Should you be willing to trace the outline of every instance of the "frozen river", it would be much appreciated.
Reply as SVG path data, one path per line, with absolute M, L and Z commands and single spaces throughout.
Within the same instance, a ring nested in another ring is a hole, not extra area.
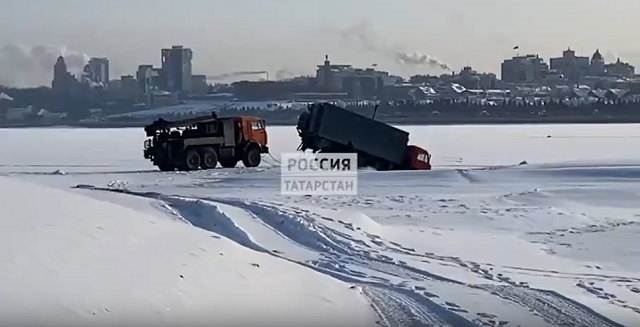
M 182 322 L 189 316 L 207 317 L 234 311 L 217 299 L 217 314 L 200 305 L 208 298 L 195 290 L 228 294 L 235 291 L 199 280 L 185 286 L 157 282 L 143 292 L 163 292 L 162 300 L 144 302 L 139 289 L 134 297 L 127 287 L 150 282 L 142 274 L 125 278 L 115 273 L 100 278 L 121 296 L 90 296 L 87 301 L 75 300 L 78 292 L 39 282 L 51 277 L 26 272 L 54 272 L 56 281 L 74 284 L 82 273 L 90 289 L 90 276 L 105 269 L 137 271 L 150 262 L 171 270 L 169 262 L 197 263 L 199 273 L 219 274 L 220 262 L 215 270 L 207 265 L 217 258 L 202 257 L 202 250 L 175 254 L 174 233 L 209 233 L 239 251 L 234 260 L 255 260 L 259 257 L 304 267 L 310 276 L 283 264 L 279 272 L 257 276 L 253 270 L 240 270 L 227 276 L 230 284 L 263 291 L 262 285 L 276 285 L 268 292 L 276 292 L 283 275 L 299 283 L 286 296 L 320 300 L 307 305 L 321 308 L 320 302 L 351 306 L 334 319 L 357 319 L 363 327 L 375 320 L 386 326 L 509 326 L 634 326 L 640 318 L 640 166 L 640 125 L 546 125 L 486 126 L 406 126 L 412 143 L 430 150 L 435 171 L 388 172 L 360 171 L 358 196 L 281 196 L 278 161 L 266 155 L 261 167 L 161 173 L 142 157 L 144 134 L 143 129 L 0 129 L 0 182 L 11 179 L 51 188 L 79 197 L 72 201 L 79 206 L 90 199 L 154 217 L 163 229 L 159 238 L 133 218 L 110 218 L 109 213 L 118 211 L 93 204 L 99 212 L 79 218 L 82 224 L 71 223 L 72 209 L 56 214 L 56 197 L 34 190 L 24 195 L 15 194 L 10 183 L 0 183 L 1 197 L 9 211 L 0 214 L 2 238 L 14 240 L 0 246 L 0 296 L 3 289 L 30 287 L 32 294 L 50 295 L 46 304 L 72 312 L 103 303 L 127 303 L 151 320 Z M 268 129 L 272 156 L 294 151 L 300 143 L 294 127 L 273 127 Z M 16 228 L 35 218 L 26 214 L 38 208 L 51 212 L 41 227 Z M 106 255 L 115 258 L 126 255 L 127 261 L 113 261 L 114 267 L 87 263 Z M 60 234 L 74 244 L 74 257 L 57 250 L 60 241 Z M 221 245 L 203 239 L 201 247 L 216 255 L 223 252 Z M 30 267 L 13 257 L 21 249 L 30 249 Z M 183 310 L 156 316 L 158 307 L 177 305 Z M 157 240 L 166 239 L 167 259 L 158 254 Z M 44 254 L 48 248 L 61 256 L 64 265 Z M 358 298 L 340 292 L 342 286 L 360 291 Z M 297 324 L 313 320 L 298 309 Z M 97 233 L 95 226 L 111 226 L 107 233 Z M 61 234 L 46 233 L 50 225 Z M 53 303 L 66 294 L 68 302 Z M 292 291 L 303 289 L 310 294 L 302 295 Z M 36 239 L 42 250 L 30 246 Z M 259 266 L 276 266 L 266 261 Z

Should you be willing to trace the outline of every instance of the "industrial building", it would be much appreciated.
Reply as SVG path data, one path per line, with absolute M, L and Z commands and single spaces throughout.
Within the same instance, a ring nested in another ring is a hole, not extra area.
M 386 72 L 376 70 L 372 68 L 360 69 L 352 67 L 352 65 L 336 64 L 331 63 L 327 55 L 323 64 L 317 66 L 316 79 L 317 85 L 321 91 L 328 92 L 345 92 L 355 98 L 371 98 L 381 93 L 384 86 L 390 86 L 402 82 L 402 77 L 393 76 Z

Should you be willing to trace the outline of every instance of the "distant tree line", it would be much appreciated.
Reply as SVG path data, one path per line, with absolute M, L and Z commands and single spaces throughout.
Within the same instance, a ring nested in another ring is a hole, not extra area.
M 64 112 L 68 113 L 68 120 L 76 120 L 88 117 L 92 108 L 101 108 L 106 109 L 107 114 L 115 114 L 134 110 L 134 102 L 127 103 L 120 101 L 115 105 L 111 105 L 103 98 L 98 90 L 87 90 L 80 92 L 57 92 L 51 88 L 47 87 L 27 88 L 15 88 L 0 86 L 0 93 L 5 93 L 13 98 L 10 104 L 13 107 L 26 107 L 31 106 L 37 109 L 45 109 L 51 112 L 61 113 Z
M 602 100 L 590 103 L 570 104 L 557 99 L 544 102 L 525 102 L 508 100 L 500 104 L 492 104 L 480 103 L 470 100 L 449 100 L 441 99 L 426 102 L 414 101 L 386 102 L 380 103 L 377 115 L 381 119 L 387 117 L 434 117 L 438 116 L 447 117 L 520 117 L 525 118 L 545 116 L 614 116 L 623 117 L 640 116 L 640 101 L 630 101 L 618 100 L 614 101 Z M 244 114 L 253 115 L 276 120 L 290 120 L 298 116 L 306 108 L 294 109 L 280 109 L 269 111 L 250 107 L 237 109 L 232 108 L 221 111 L 222 115 L 235 115 L 240 111 Z M 337 105 L 366 116 L 372 116 L 376 103 L 351 102 Z

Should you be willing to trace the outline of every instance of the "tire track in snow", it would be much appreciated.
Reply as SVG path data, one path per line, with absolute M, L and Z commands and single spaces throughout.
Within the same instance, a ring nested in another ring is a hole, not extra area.
M 372 304 L 382 317 L 384 327 L 408 326 L 427 326 L 440 327 L 453 326 L 427 310 L 422 306 L 411 299 L 396 293 L 385 290 L 368 287 L 363 287 L 362 291 L 370 300 Z
M 491 285 L 485 286 L 470 285 L 488 291 L 518 305 L 534 311 L 544 319 L 551 324 L 561 326 L 614 327 L 621 327 L 623 326 L 599 314 L 587 307 L 552 291 L 539 290 L 526 287 L 508 286 L 498 286 L 494 290 Z M 419 309 L 425 307 L 406 300 L 402 295 L 398 295 L 399 287 L 392 290 L 384 290 L 372 291 L 370 299 L 385 315 L 392 325 L 399 323 L 403 327 L 405 322 L 410 326 L 420 326 L 424 323 L 429 326 L 447 326 L 446 320 L 439 320 L 438 315 L 432 311 L 427 315 Z M 341 249 L 340 253 L 349 253 L 353 255 L 345 261 L 352 264 L 398 277 L 412 279 L 419 281 L 432 280 L 451 283 L 460 285 L 460 282 L 419 270 L 413 267 L 397 264 L 363 255 L 369 252 L 353 249 L 354 243 L 335 241 L 335 234 L 331 229 L 325 226 L 314 226 L 313 230 L 322 231 L 324 237 L 332 240 L 332 244 L 347 245 L 351 248 Z M 306 218 L 285 213 L 276 207 L 271 205 L 240 200 L 216 199 L 229 205 L 238 206 L 252 213 L 261 219 L 269 215 L 292 217 L 298 220 Z M 406 310 L 387 310 L 374 302 L 378 301 L 374 296 L 383 296 L 388 303 L 395 303 L 402 302 L 401 307 L 412 308 L 411 314 Z M 306 225 L 313 225 L 312 218 L 307 218 L 309 220 Z M 448 310 L 430 301 L 434 305 L 445 311 Z M 342 265 L 340 271 L 345 272 L 344 265 Z M 402 292 L 413 292 L 402 288 Z M 449 312 L 459 318 L 465 319 L 453 313 Z M 469 324 L 474 324 L 469 321 L 464 321 Z
M 555 292 L 533 289 L 500 285 L 486 285 L 478 287 L 486 289 L 499 296 L 522 306 L 528 307 L 533 310 L 548 322 L 558 326 L 603 327 L 623 327 L 622 325 L 598 314 L 591 309 L 585 306 L 567 298 Z
M 458 281 L 434 274 L 409 266 L 402 266 L 393 262 L 372 257 L 368 249 L 361 249 L 359 243 L 339 236 L 341 234 L 326 226 L 317 223 L 316 219 L 299 215 L 287 213 L 273 205 L 261 203 L 230 199 L 207 199 L 209 200 L 244 209 L 263 222 L 293 242 L 310 249 L 332 255 L 339 262 L 347 262 L 365 268 L 384 273 L 397 277 L 419 281 L 434 280 L 461 285 Z
M 459 286 L 465 284 L 410 267 L 371 257 L 370 251 L 361 249 L 362 245 L 344 238 L 343 233 L 333 233 L 331 228 L 317 223 L 314 218 L 298 213 L 289 213 L 268 204 L 232 199 L 194 199 L 118 189 L 98 188 L 87 184 L 77 188 L 116 192 L 156 199 L 164 202 L 180 214 L 193 225 L 219 234 L 243 246 L 300 264 L 343 281 L 359 285 L 388 326 L 477 326 L 476 324 L 402 285 L 395 285 L 363 279 L 367 277 L 346 268 L 344 262 L 357 266 L 401 278 L 454 284 Z M 548 322 L 558 326 L 618 327 L 622 326 L 584 306 L 555 292 L 520 287 L 500 285 L 465 285 L 474 288 L 483 290 L 534 312 Z M 322 253 L 324 262 L 300 262 L 272 253 L 253 241 L 251 237 L 215 206 L 216 202 L 240 208 L 252 214 L 275 232 L 300 246 Z M 216 224 L 211 224 L 210 220 L 215 220 Z
M 388 321 L 389 327 L 404 326 L 478 326 L 457 314 L 448 310 L 427 298 L 403 287 L 371 281 L 370 277 L 363 273 L 359 273 L 347 268 L 347 264 L 407 280 L 407 279 L 421 282 L 432 280 L 460 285 L 461 283 L 411 267 L 407 267 L 371 257 L 369 251 L 360 249 L 361 244 L 339 236 L 346 234 L 336 232 L 332 229 L 317 222 L 314 218 L 295 213 L 289 213 L 269 204 L 233 199 L 206 199 L 208 200 L 244 209 L 267 225 L 275 229 L 285 237 L 301 246 L 311 248 L 326 254 L 321 259 L 301 264 L 314 267 L 318 271 L 338 279 L 365 287 L 369 292 L 363 292 L 381 315 L 381 320 Z
M 241 200 L 210 198 L 205 198 L 208 200 L 240 208 L 246 211 L 276 232 L 298 245 L 317 252 L 331 254 L 352 255 L 360 250 L 353 247 L 353 245 L 343 239 L 335 237 L 323 226 L 319 225 L 312 219 L 286 213 L 273 208 L 267 205 L 254 203 L 249 203 Z
M 215 205 L 196 199 L 173 197 L 164 199 L 165 203 L 176 211 L 184 219 L 194 226 L 209 231 L 213 232 L 231 240 L 243 246 L 259 252 L 269 253 L 269 251 L 254 241 L 251 236 L 247 233 Z
M 479 327 L 478 325 L 454 313 L 449 311 L 426 297 L 421 296 L 409 290 L 402 289 L 392 285 L 370 281 L 362 281 L 339 272 L 340 270 L 308 264 L 303 262 L 295 262 L 316 271 L 347 283 L 359 285 L 351 288 L 360 288 L 362 294 L 366 296 L 375 312 L 380 318 L 380 324 L 386 327 L 425 326 L 475 327 Z M 434 321 L 439 323 L 434 325 Z

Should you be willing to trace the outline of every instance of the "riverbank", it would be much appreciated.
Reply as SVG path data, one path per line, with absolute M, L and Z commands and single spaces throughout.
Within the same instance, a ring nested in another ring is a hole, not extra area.
M 522 124 L 640 124 L 640 116 L 613 117 L 575 116 L 562 116 L 550 117 L 530 117 L 525 118 L 503 117 L 472 117 L 468 118 L 456 117 L 380 117 L 378 120 L 389 124 L 401 126 L 411 125 L 416 126 L 445 125 L 498 125 L 507 124 L 511 125 Z M 126 121 L 124 122 L 84 122 L 50 123 L 35 122 L 29 123 L 8 123 L 4 122 L 0 123 L 0 128 L 50 128 L 54 127 L 59 128 L 142 128 L 152 121 Z M 297 119 L 267 119 L 267 126 L 296 126 Z

